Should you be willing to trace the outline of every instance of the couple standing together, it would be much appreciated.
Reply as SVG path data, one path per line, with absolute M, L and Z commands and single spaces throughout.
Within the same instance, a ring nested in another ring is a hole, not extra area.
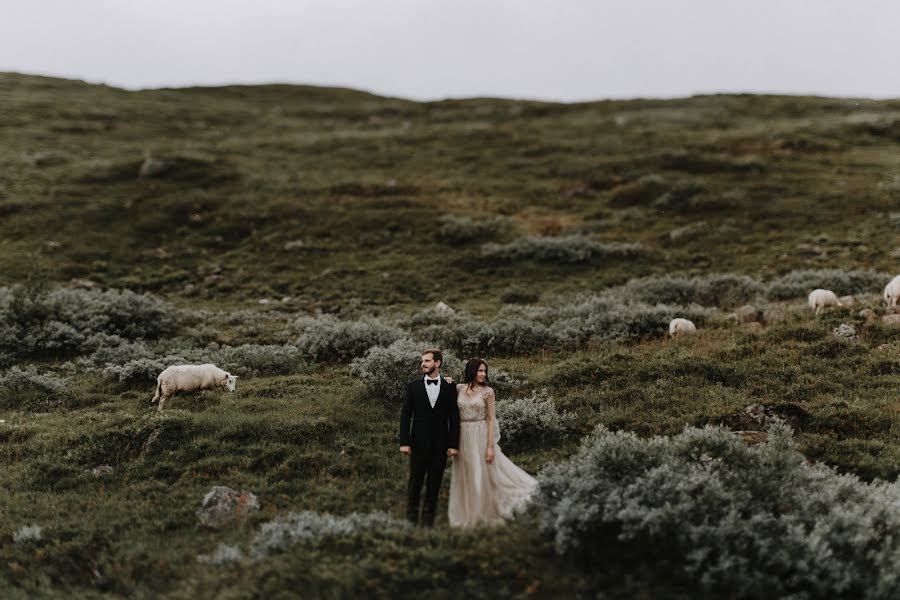
M 464 383 L 456 385 L 439 374 L 443 356 L 440 350 L 432 349 L 421 353 L 420 368 L 423 376 L 408 383 L 401 413 L 400 432 L 400 451 L 410 457 L 407 516 L 412 523 L 433 527 L 439 492 L 448 457 L 453 457 L 448 513 L 449 524 L 454 527 L 499 524 L 529 499 L 537 484 L 536 480 L 509 460 L 497 445 L 500 435 L 494 409 L 495 395 L 488 383 L 488 364 L 479 358 L 470 359 L 465 366 Z M 421 495 L 423 484 L 425 488 L 424 503 Z

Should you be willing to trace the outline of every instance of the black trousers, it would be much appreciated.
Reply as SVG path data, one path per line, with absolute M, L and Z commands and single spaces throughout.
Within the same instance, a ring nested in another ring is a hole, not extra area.
M 407 517 L 413 524 L 418 524 L 420 520 L 419 516 L 421 503 L 421 523 L 429 527 L 433 526 L 435 520 L 438 496 L 447 462 L 447 449 L 419 449 L 413 448 L 410 457 L 410 475 L 408 487 L 408 494 Z M 421 492 L 424 482 L 425 494 L 424 503 L 421 502 Z

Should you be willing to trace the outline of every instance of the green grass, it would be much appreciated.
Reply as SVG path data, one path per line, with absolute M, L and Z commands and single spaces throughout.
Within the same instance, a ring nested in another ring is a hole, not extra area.
M 163 296 L 179 306 L 236 315 L 211 324 L 220 343 L 292 341 L 286 322 L 297 312 L 346 310 L 404 316 L 441 301 L 486 318 L 496 313 L 508 291 L 545 303 L 655 274 L 735 273 L 765 281 L 795 269 L 839 268 L 896 272 L 896 231 L 887 215 L 898 206 L 900 102 L 744 95 L 563 104 L 486 99 L 417 103 L 346 90 L 295 86 L 228 87 L 132 92 L 49 78 L 0 73 L 0 284 L 65 285 L 74 277 Z M 282 597 L 298 589 L 317 596 L 408 596 L 428 589 L 435 596 L 698 597 L 696 586 L 662 564 L 656 569 L 616 552 L 578 562 L 555 556 L 549 543 L 520 522 L 500 530 L 452 532 L 442 518 L 436 531 L 305 546 L 256 562 L 214 568 L 196 560 L 222 543 L 247 544 L 260 524 L 291 511 L 350 512 L 380 510 L 402 516 L 407 466 L 395 447 L 398 408 L 374 401 L 343 364 L 326 364 L 300 374 L 240 379 L 236 395 L 210 393 L 174 399 L 162 415 L 149 405 L 153 385 L 117 384 L 89 374 L 74 375 L 68 403 L 47 413 L 0 411 L 0 587 L 22 596 L 223 598 Z M 645 435 L 678 433 L 685 425 L 717 423 L 749 404 L 794 405 L 810 415 L 795 434 L 805 455 L 864 477 L 896 480 L 900 470 L 898 328 L 865 324 L 853 310 L 813 319 L 790 301 L 788 320 L 756 332 L 718 320 L 689 340 L 656 339 L 488 360 L 552 394 L 561 408 L 577 413 L 577 435 L 601 423 Z M 558 265 L 531 260 L 496 265 L 482 259 L 479 242 L 449 244 L 437 236 L 443 214 L 510 217 L 516 227 L 484 241 L 507 243 L 521 236 L 585 234 L 599 243 L 639 243 L 641 255 Z M 198 529 L 194 513 L 213 484 L 251 490 L 262 508 L 233 530 Z M 576 435 L 557 444 L 516 453 L 513 460 L 533 473 L 573 452 Z M 146 153 L 174 163 L 161 177 L 137 177 Z M 44 528 L 42 543 L 13 544 L 13 532 L 30 523 Z M 673 194 L 664 202 L 634 182 L 655 174 Z M 837 341 L 830 332 L 843 321 L 855 324 L 860 334 L 857 342 Z M 284 317 L 244 325 L 238 309 Z M 669 231 L 703 221 L 696 236 L 672 240 Z M 84 472 L 105 463 L 113 474 L 98 479 Z M 59 361 L 49 356 L 39 368 L 56 369 Z M 289 301 L 261 307 L 259 298 Z

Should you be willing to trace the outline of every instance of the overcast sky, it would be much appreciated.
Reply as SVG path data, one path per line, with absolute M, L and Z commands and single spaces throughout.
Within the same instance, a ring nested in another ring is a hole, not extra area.
M 763 92 L 880 98 L 900 96 L 900 0 L 183 0 L 0 0 L 0 70 L 53 75 L 130 88 L 281 82 L 346 86 L 385 95 L 421 99 L 491 96 L 570 101 L 611 98 L 671 97 L 714 92 Z

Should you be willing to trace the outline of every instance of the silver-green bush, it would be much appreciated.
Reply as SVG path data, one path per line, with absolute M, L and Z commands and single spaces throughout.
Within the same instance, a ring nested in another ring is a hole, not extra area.
M 788 273 L 770 282 L 768 288 L 768 295 L 771 299 L 780 300 L 807 296 L 814 289 L 820 288 L 833 290 L 838 296 L 865 293 L 880 293 L 893 276 L 888 274 L 869 271 L 856 270 L 846 271 L 835 269 L 821 269 L 819 270 L 799 270 Z
M 246 344 L 234 347 L 226 346 L 208 348 L 203 351 L 203 362 L 211 362 L 230 373 L 241 376 L 276 375 L 295 373 L 302 370 L 307 366 L 304 360 L 300 349 L 293 345 L 286 344 L 282 345 L 274 344 L 263 345 L 259 344 Z
M 532 392 L 530 396 L 511 399 L 498 398 L 496 402 L 496 414 L 503 440 L 503 445 L 507 447 L 523 448 L 555 441 L 565 435 L 572 423 L 572 416 L 565 412 L 559 412 L 552 397 L 544 390 Z
M 308 511 L 290 513 L 262 525 L 251 543 L 250 555 L 257 560 L 274 553 L 283 551 L 298 543 L 314 543 L 328 538 L 341 537 L 353 537 L 371 533 L 375 534 L 402 531 L 409 527 L 408 522 L 399 520 L 384 512 L 360 513 L 355 512 L 342 517 Z
M 199 361 L 180 354 L 169 354 L 159 356 L 130 359 L 121 364 L 110 363 L 101 368 L 101 373 L 105 378 L 124 382 L 135 383 L 155 381 L 160 373 L 169 366 L 178 365 L 193 364 Z
M 421 375 L 419 365 L 422 351 L 433 345 L 403 338 L 386 347 L 380 346 L 373 347 L 363 356 L 353 360 L 350 366 L 351 372 L 366 383 L 372 395 L 390 402 L 399 402 L 404 399 L 405 385 L 410 381 Z M 443 375 L 453 377 L 455 382 L 460 382 L 464 364 L 450 352 L 443 350 L 444 359 L 441 370 Z
M 341 361 L 360 357 L 371 347 L 380 345 L 385 346 L 407 336 L 403 330 L 373 317 L 369 317 L 351 321 L 344 321 L 330 315 L 322 314 L 313 317 L 302 317 L 295 322 L 302 332 L 296 344 L 302 355 L 316 361 Z
M 10 288 L 0 288 L 0 353 L 21 356 L 91 350 L 89 340 L 99 334 L 119 336 L 131 340 L 156 338 L 173 331 L 177 325 L 179 314 L 167 301 L 147 294 L 138 294 L 128 290 L 112 290 L 100 291 L 62 288 L 49 291 L 15 286 Z
M 737 597 L 850 598 L 900 598 L 900 483 L 866 483 L 851 475 L 841 475 L 826 466 L 808 463 L 793 445 L 789 428 L 772 426 L 767 443 L 750 449 L 727 430 L 716 428 L 687 428 L 680 436 L 643 439 L 626 432 L 612 433 L 602 428 L 583 442 L 579 451 L 567 461 L 546 468 L 539 476 L 540 486 L 534 505 L 541 530 L 554 539 L 558 551 L 588 553 L 597 545 L 613 543 L 611 536 L 646 556 L 647 562 L 670 561 L 707 589 Z
M 557 263 L 578 263 L 604 258 L 627 258 L 639 255 L 642 251 L 639 244 L 601 243 L 583 236 L 575 235 L 559 237 L 527 236 L 506 244 L 489 243 L 482 245 L 481 252 L 483 258 L 500 262 L 512 262 L 524 260 Z
M 10 409 L 39 411 L 48 409 L 62 403 L 67 397 L 68 380 L 48 373 L 40 373 L 33 367 L 21 368 L 14 366 L 0 375 L 0 406 Z
M 748 303 L 765 294 L 766 286 L 749 277 L 730 274 L 712 274 L 696 277 L 663 276 L 634 279 L 624 285 L 611 289 L 607 293 L 617 298 L 656 304 L 665 304 L 682 305 L 696 304 L 707 306 L 733 307 Z

